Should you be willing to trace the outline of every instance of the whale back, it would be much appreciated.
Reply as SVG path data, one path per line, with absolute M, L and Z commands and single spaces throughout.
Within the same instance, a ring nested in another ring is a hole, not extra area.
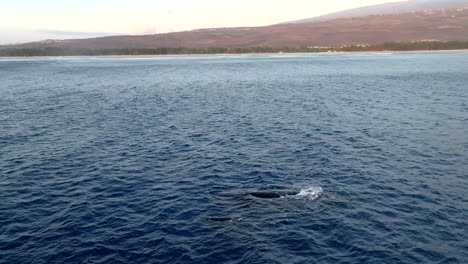
M 299 191 L 293 190 L 271 190 L 267 191 L 258 191 L 250 192 L 247 194 L 258 198 L 267 199 L 271 199 L 280 198 L 286 196 L 295 195 L 299 194 Z

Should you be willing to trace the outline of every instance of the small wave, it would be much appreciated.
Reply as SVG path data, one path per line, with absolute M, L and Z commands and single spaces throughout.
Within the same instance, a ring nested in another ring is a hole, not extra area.
M 296 197 L 305 198 L 309 199 L 314 200 L 318 198 L 322 195 L 323 191 L 323 188 L 318 186 L 312 186 L 300 190 L 300 192 L 296 195 L 295 195 Z

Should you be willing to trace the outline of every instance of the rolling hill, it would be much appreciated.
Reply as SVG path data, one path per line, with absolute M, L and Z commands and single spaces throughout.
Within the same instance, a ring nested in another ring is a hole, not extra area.
M 446 9 L 384 15 L 377 15 L 355 18 L 344 18 L 326 21 L 290 24 L 282 24 L 260 27 L 224 28 L 195 30 L 191 31 L 152 35 L 132 36 L 118 36 L 84 39 L 65 40 L 59 41 L 55 40 L 27 43 L 2 48 L 45 48 L 49 47 L 69 49 L 115 49 L 138 48 L 148 49 L 181 47 L 206 49 L 215 47 L 232 48 L 267 47 L 277 48 L 288 47 L 339 47 L 345 45 L 369 45 L 392 41 L 397 42 L 402 41 L 424 41 L 433 40 L 440 41 L 459 40 L 464 41 L 468 40 L 468 7 L 448 10 Z

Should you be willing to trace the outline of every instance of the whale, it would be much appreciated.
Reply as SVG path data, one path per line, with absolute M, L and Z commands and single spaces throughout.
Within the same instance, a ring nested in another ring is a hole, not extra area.
M 277 189 L 255 190 L 233 191 L 217 193 L 216 196 L 223 197 L 249 198 L 270 199 L 275 199 L 279 198 L 292 197 L 305 198 L 313 200 L 321 196 L 323 191 L 322 187 L 315 186 L 311 186 L 306 188 L 300 189 Z
M 206 219 L 206 220 L 214 222 L 228 222 L 241 221 L 242 219 L 243 218 L 235 217 L 209 217 L 207 218 Z
M 232 192 L 224 192 L 216 194 L 218 197 L 235 198 L 241 199 L 246 198 L 249 200 L 258 198 L 261 199 L 274 199 L 292 196 L 296 198 L 304 198 L 314 200 L 321 196 L 323 191 L 322 187 L 316 186 L 312 186 L 299 190 L 289 189 L 263 190 L 248 190 Z M 213 216 L 211 217 L 206 217 L 205 220 L 212 222 L 224 223 L 227 222 L 236 222 L 245 221 L 240 217 Z
M 226 192 L 218 193 L 217 196 L 226 197 L 235 197 L 239 198 L 243 197 L 250 198 L 273 199 L 280 198 L 287 196 L 292 196 L 297 195 L 301 193 L 301 190 L 287 189 L 276 189 L 272 190 L 250 190 L 242 191 L 230 192 Z
M 247 195 L 253 196 L 258 198 L 267 199 L 272 199 L 295 195 L 299 194 L 301 192 L 298 190 L 267 190 L 263 191 L 258 191 L 248 192 Z

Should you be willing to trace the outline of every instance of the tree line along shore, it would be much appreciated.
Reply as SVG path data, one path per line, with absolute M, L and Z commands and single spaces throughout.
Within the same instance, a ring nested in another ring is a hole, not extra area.
M 125 56 L 140 55 L 178 55 L 201 54 L 235 54 L 258 53 L 308 53 L 331 52 L 361 52 L 384 51 L 418 51 L 425 50 L 429 51 L 444 50 L 461 50 L 468 49 L 468 41 L 422 41 L 418 42 L 386 42 L 381 44 L 367 45 L 349 45 L 337 47 L 285 47 L 281 48 L 263 47 L 237 48 L 224 48 L 220 47 L 204 48 L 185 48 L 181 47 L 173 48 L 132 48 L 110 49 L 78 49 L 53 47 L 33 48 L 11 47 L 0 49 L 0 56 L 5 57 L 23 57 L 46 56 L 102 56 L 121 55 Z

